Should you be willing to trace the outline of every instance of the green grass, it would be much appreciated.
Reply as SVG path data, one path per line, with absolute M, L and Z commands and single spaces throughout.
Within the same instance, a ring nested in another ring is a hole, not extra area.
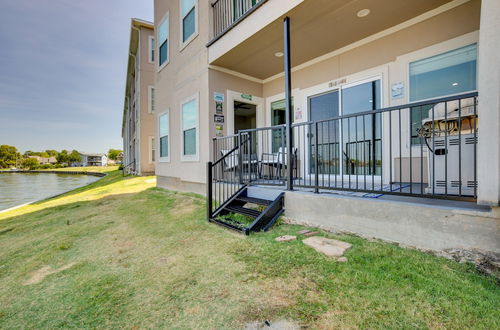
M 305 246 L 300 240 L 287 243 L 274 242 L 274 238 L 280 235 L 296 233 L 304 227 L 287 225 L 274 226 L 270 232 L 256 234 L 246 237 L 208 223 L 205 218 L 204 199 L 196 195 L 179 193 L 156 188 L 153 177 L 122 177 L 120 172 L 114 171 L 99 181 L 61 196 L 0 215 L 0 328 L 208 328 L 212 329 L 239 328 L 252 321 L 288 319 L 313 328 L 500 328 L 500 290 L 494 279 L 477 273 L 472 265 L 460 264 L 417 251 L 385 243 L 365 240 L 354 236 L 322 234 L 349 242 L 354 246 L 346 254 L 348 263 L 338 263 Z

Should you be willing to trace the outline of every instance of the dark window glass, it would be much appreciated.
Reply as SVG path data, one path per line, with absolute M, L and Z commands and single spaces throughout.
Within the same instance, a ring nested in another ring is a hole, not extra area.
M 159 61 L 160 65 L 161 65 L 168 60 L 168 38 L 160 47 L 160 54 Z
M 160 138 L 160 157 L 168 157 L 168 136 L 164 136 Z
M 195 155 L 196 153 L 196 128 L 192 128 L 192 129 L 185 130 L 183 133 L 184 137 L 184 155 Z
M 195 7 L 193 7 L 189 12 L 183 19 L 183 42 L 185 42 L 195 31 Z

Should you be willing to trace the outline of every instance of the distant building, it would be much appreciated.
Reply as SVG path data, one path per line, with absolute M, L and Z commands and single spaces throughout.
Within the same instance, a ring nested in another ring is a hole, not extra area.
M 81 159 L 80 163 L 75 163 L 74 166 L 107 166 L 108 164 L 108 159 L 106 154 L 100 153 L 80 153 Z
M 37 160 L 39 164 L 43 165 L 48 164 L 55 164 L 57 163 L 57 159 L 54 157 L 47 157 L 33 156 L 29 156 L 29 158 L 32 158 Z
M 122 133 L 124 153 L 122 161 L 128 172 L 139 175 L 155 174 L 155 150 L 156 149 L 154 123 L 155 101 L 154 94 L 154 62 L 157 55 L 155 49 L 154 27 L 152 23 L 137 19 L 132 19 L 131 24 L 130 40 L 124 103 L 122 127 Z

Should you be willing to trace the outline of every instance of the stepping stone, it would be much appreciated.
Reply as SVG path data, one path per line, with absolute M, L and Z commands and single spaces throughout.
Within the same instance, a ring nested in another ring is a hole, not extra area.
M 320 233 L 317 231 L 313 231 L 315 232 L 309 232 L 304 234 L 304 236 L 308 237 L 317 235 L 318 234 Z
M 303 243 L 313 248 L 317 251 L 331 257 L 341 257 L 346 250 L 352 247 L 352 245 L 348 243 L 337 240 L 327 238 L 323 237 L 314 236 L 303 240 Z
M 276 238 L 275 237 L 275 241 L 282 242 L 286 242 L 296 240 L 296 236 L 288 235 L 282 235 L 284 236 L 280 236 Z
M 298 232 L 299 235 L 303 235 L 308 233 L 312 231 L 305 229 Z

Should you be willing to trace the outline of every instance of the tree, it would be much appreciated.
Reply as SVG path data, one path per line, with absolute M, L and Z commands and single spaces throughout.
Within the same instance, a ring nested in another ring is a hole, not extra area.
M 67 162 L 71 164 L 74 163 L 79 162 L 81 161 L 81 157 L 79 152 L 76 150 L 72 150 L 72 151 L 68 156 Z
M 24 158 L 21 163 L 23 168 L 31 170 L 33 170 L 39 167 L 39 163 L 37 159 L 35 158 L 31 158 L 27 157 L 29 158 Z
M 56 157 L 58 163 L 60 164 L 64 163 L 68 163 L 69 160 L 67 159 L 69 158 L 68 151 L 66 150 L 62 150 Z
M 7 145 L 0 145 L 0 168 L 4 168 L 15 167 L 16 165 L 16 160 L 21 157 L 19 152 L 18 154 L 16 147 Z
M 122 150 L 114 149 L 109 149 L 108 152 L 108 158 L 112 160 L 117 160 L 118 157 L 121 152 L 122 154 Z
M 50 157 L 56 157 L 58 155 L 58 151 L 54 150 L 45 150 L 45 151 L 49 156 Z

